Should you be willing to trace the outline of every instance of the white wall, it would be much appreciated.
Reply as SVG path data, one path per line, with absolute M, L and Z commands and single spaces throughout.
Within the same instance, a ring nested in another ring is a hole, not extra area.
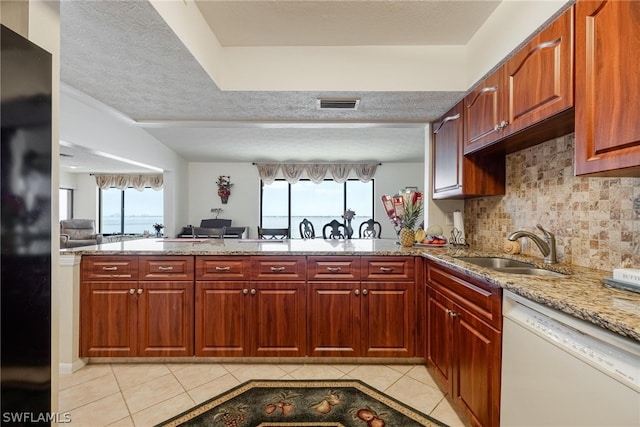
M 190 184 L 188 188 L 189 200 L 188 204 L 189 218 L 188 224 L 197 226 L 202 219 L 216 217 L 211 212 L 211 208 L 224 208 L 219 218 L 233 219 L 233 226 L 249 226 L 249 236 L 253 238 L 257 237 L 257 226 L 260 220 L 260 181 L 256 166 L 248 163 L 189 163 L 189 169 L 188 180 Z M 395 194 L 402 188 L 409 186 L 421 187 L 424 182 L 424 168 L 423 163 L 384 163 L 378 167 L 375 177 L 375 191 L 374 217 L 382 224 L 383 230 L 382 237 L 394 239 L 395 235 L 382 205 L 379 201 L 381 196 L 385 194 Z M 226 205 L 222 204 L 217 194 L 216 182 L 219 175 L 229 175 L 233 184 L 232 193 Z
M 135 126 L 133 122 L 95 100 L 70 88 L 64 87 L 61 93 L 60 140 L 97 151 L 106 152 L 112 155 L 160 168 L 164 171 L 164 202 L 165 232 L 169 235 L 176 234 L 187 221 L 187 162 L 170 149 L 158 141 L 144 130 Z M 78 178 L 78 192 L 75 197 L 79 204 L 78 209 L 74 208 L 74 216 L 80 218 L 97 218 L 97 192 L 90 191 L 86 179 L 81 174 Z M 92 185 L 95 189 L 95 179 Z M 91 200 L 84 197 L 92 197 Z

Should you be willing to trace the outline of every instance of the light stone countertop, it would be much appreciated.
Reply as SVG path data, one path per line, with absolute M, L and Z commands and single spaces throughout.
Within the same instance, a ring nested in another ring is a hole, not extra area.
M 398 245 L 394 239 L 312 240 L 292 239 L 281 242 L 228 239 L 222 241 L 214 239 L 165 239 L 150 238 L 62 250 L 60 256 L 70 255 L 307 255 L 330 256 L 339 255 L 402 256 L 410 255 L 423 256 L 475 278 L 481 279 L 534 301 L 543 304 L 631 339 L 640 343 L 640 294 L 608 288 L 602 284 L 602 279 L 611 276 L 611 272 L 590 269 L 563 264 L 544 265 L 541 258 L 529 257 L 448 247 L 444 248 L 404 248 Z M 499 256 L 533 263 L 540 267 L 570 274 L 561 277 L 517 275 L 499 272 L 456 259 L 470 256 Z

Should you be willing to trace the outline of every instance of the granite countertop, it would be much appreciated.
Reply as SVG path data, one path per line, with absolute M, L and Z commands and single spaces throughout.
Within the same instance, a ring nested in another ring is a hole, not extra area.
M 404 248 L 397 244 L 395 239 L 352 239 L 348 240 L 300 239 L 272 240 L 242 239 L 192 239 L 188 238 L 172 239 L 149 238 L 60 250 L 62 256 L 69 254 L 94 255 L 382 255 L 387 256 L 416 255 L 416 251 L 411 248 Z
M 602 279 L 611 276 L 611 272 L 596 270 L 564 264 L 544 265 L 541 258 L 513 255 L 462 248 L 404 248 L 398 245 L 394 239 L 312 240 L 292 239 L 279 242 L 269 241 L 227 239 L 223 240 L 209 239 L 163 239 L 150 238 L 61 250 L 60 255 L 230 255 L 340 255 L 423 256 L 475 278 L 481 279 L 534 301 L 543 304 L 631 339 L 640 343 L 640 294 L 608 288 L 602 284 Z M 499 272 L 463 261 L 457 258 L 471 256 L 497 256 L 529 262 L 539 267 L 570 274 L 559 277 L 517 275 Z
M 640 293 L 613 289 L 603 285 L 602 279 L 611 276 L 611 272 L 596 270 L 565 264 L 544 265 L 542 258 L 465 249 L 448 248 L 441 250 L 429 250 L 424 252 L 426 257 L 475 278 L 481 279 L 511 291 L 528 299 L 545 305 L 619 334 L 640 343 Z M 540 268 L 548 269 L 567 274 L 559 277 L 551 276 L 533 276 L 504 273 L 465 262 L 458 257 L 497 256 L 533 263 Z

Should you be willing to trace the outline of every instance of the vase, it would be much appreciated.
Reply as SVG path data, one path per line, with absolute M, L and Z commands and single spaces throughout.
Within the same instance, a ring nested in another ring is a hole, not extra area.
M 403 227 L 400 232 L 399 237 L 400 244 L 404 247 L 412 247 L 415 241 L 415 232 L 412 228 Z
M 347 218 L 349 219 L 346 219 L 345 233 L 345 237 L 348 239 L 351 239 L 353 235 L 353 229 L 351 225 L 351 218 Z
M 162 231 L 156 231 L 156 236 L 157 238 L 161 238 L 162 236 Z
M 222 204 L 227 204 L 228 200 L 228 196 L 221 196 L 221 200 Z

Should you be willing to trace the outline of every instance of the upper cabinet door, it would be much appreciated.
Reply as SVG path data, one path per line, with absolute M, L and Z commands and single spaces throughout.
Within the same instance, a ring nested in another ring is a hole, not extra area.
M 504 66 L 506 88 L 507 108 L 503 118 L 506 122 L 504 126 L 505 136 L 512 134 L 572 107 L 574 102 L 573 91 L 573 8 L 570 8 L 516 53 Z
M 462 115 L 463 107 L 461 101 L 441 119 L 433 123 L 432 149 L 433 163 L 433 198 L 441 198 L 447 196 L 454 196 L 462 194 L 462 185 L 463 133 L 463 119 Z
M 576 129 L 575 136 L 576 158 L 576 175 L 595 174 L 618 176 L 640 176 L 640 127 L 638 123 L 640 115 L 640 41 L 640 1 L 579 1 L 576 5 Z
M 467 154 L 489 145 L 502 137 L 501 124 L 504 121 L 503 116 L 504 86 L 501 68 L 487 78 L 477 87 L 464 98 L 464 128 L 465 142 L 464 153 Z

